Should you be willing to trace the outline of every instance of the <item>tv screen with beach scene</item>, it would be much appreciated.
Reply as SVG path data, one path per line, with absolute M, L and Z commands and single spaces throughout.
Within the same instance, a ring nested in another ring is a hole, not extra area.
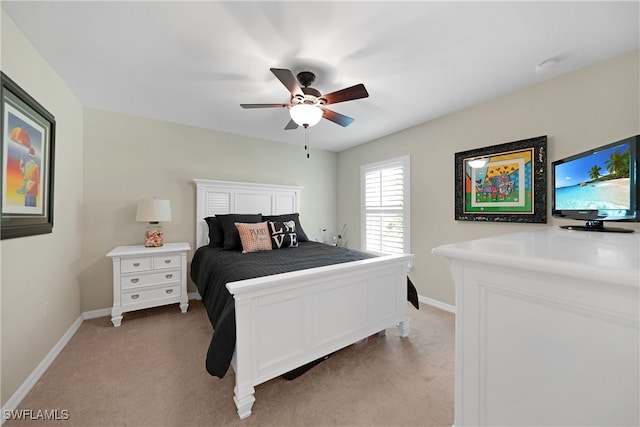
M 602 227 L 601 221 L 638 221 L 638 154 L 640 137 L 636 136 L 613 143 L 553 162 L 552 167 L 554 191 L 552 213 L 554 217 L 592 221 L 597 229 Z

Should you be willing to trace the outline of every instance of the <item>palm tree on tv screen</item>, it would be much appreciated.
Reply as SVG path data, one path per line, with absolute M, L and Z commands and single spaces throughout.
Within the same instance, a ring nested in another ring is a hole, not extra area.
M 629 161 L 630 153 L 627 149 L 624 154 L 619 152 L 621 151 L 617 150 L 610 155 L 608 160 L 605 161 L 605 165 L 607 169 L 612 176 L 612 178 L 624 177 L 629 175 Z

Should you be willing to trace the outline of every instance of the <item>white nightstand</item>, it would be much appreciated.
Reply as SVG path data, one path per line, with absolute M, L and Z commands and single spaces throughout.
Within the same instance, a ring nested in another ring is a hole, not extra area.
M 140 245 L 115 247 L 107 256 L 112 258 L 113 266 L 113 288 L 114 300 L 111 320 L 115 327 L 120 326 L 123 317 L 123 313 L 141 309 L 175 303 L 179 303 L 182 314 L 188 310 L 188 297 L 186 289 L 187 276 L 186 261 L 187 252 L 192 248 L 185 242 L 165 244 L 161 247 L 150 248 Z

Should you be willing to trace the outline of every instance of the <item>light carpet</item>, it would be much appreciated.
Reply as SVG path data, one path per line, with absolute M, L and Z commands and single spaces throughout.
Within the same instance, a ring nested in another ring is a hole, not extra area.
M 232 368 L 222 380 L 211 376 L 205 371 L 205 357 L 213 330 L 201 302 L 193 300 L 185 315 L 174 305 L 144 310 L 125 314 L 121 327 L 113 328 L 109 316 L 85 321 L 58 357 L 21 403 L 18 410 L 26 410 L 35 415 L 40 411 L 57 411 L 58 415 L 68 414 L 68 420 L 9 420 L 3 425 L 10 427 L 27 425 L 104 426 L 452 426 L 454 410 L 454 314 L 422 304 L 419 311 L 409 305 L 411 329 L 407 338 L 402 338 L 396 328 L 387 329 L 386 336 L 372 338 L 339 351 L 292 382 L 279 377 L 257 386 L 251 416 L 244 420 L 239 420 L 233 400 L 234 374 Z

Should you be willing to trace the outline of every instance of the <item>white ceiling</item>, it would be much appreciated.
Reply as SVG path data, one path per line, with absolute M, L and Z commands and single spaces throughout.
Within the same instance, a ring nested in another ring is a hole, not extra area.
M 318 77 L 312 86 L 324 94 L 363 82 L 371 96 L 329 106 L 332 110 L 356 119 L 346 129 L 325 119 L 309 130 L 311 145 L 336 152 L 495 98 L 639 48 L 639 1 L 540 2 L 508 1 L 495 2 L 373 1 L 198 1 L 194 2 L 52 1 L 38 2 L 1 0 L 3 8 L 85 106 L 298 145 L 304 144 L 304 130 L 283 130 L 289 120 L 288 109 L 241 109 L 239 103 L 289 103 L 289 93 L 270 71 L 269 67 L 314 71 Z M 560 61 L 544 73 L 535 73 L 536 66 L 552 57 Z

